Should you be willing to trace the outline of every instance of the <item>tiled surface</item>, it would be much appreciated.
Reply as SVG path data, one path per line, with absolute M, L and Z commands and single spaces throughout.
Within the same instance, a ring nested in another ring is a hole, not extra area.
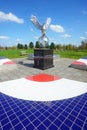
M 76 97 L 64 100 L 56 101 L 42 102 L 17 99 L 6 95 L 2 93 L 0 93 L 0 129 L 3 130 L 86 130 L 87 128 L 87 93 L 84 94 Z M 87 71 L 70 68 L 68 66 L 75 60 L 69 59 L 60 58 L 60 59 L 54 61 L 54 65 L 55 67 L 45 70 L 41 70 L 33 68 L 33 61 L 32 61 L 25 59 L 14 59 L 14 60 L 17 64 L 17 68 L 14 70 L 10 71 L 9 72 L 7 68 L 7 71 L 0 72 L 0 82 L 9 80 L 13 79 L 17 79 L 23 77 L 35 75 L 40 73 L 44 73 L 62 77 L 62 78 L 66 78 L 84 82 L 87 82 Z
M 38 102 L 23 100 L 18 100 L 18 99 L 7 96 L 1 93 L 0 96 L 1 101 L 0 110 L 1 129 L 2 130 L 86 130 L 87 128 L 87 93 L 84 94 L 77 97 L 65 100 L 48 102 Z
M 0 82 L 9 80 L 21 78 L 23 77 L 35 75 L 40 73 L 44 73 L 56 76 L 60 76 L 60 77 L 74 80 L 78 81 L 87 82 L 87 71 L 83 70 L 75 69 L 68 66 L 71 64 L 74 60 L 75 62 L 75 59 L 61 58 L 55 59 L 54 62 L 54 67 L 44 70 L 37 69 L 33 67 L 34 63 L 33 60 L 29 60 L 26 58 L 22 58 L 18 59 L 12 59 L 12 61 L 16 62 L 17 66 L 16 68 L 10 71 L 8 69 L 4 71 L 4 69 L 1 73 L 0 71 Z
M 58 76 L 58 78 L 52 75 L 44 74 L 37 74 L 39 75 L 29 76 L 27 77 L 14 80 L 7 81 L 3 82 L 0 83 L 0 92 L 1 92 L 7 95 L 11 96 L 15 98 L 26 100 L 37 101 L 56 101 L 60 100 L 67 99 L 78 96 L 82 94 L 87 92 L 87 83 L 77 81 L 73 80 L 66 79 L 64 78 L 59 78 Z

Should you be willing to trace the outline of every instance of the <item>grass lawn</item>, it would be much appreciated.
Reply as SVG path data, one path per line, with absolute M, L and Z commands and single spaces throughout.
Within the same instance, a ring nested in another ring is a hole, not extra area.
M 54 54 L 58 54 L 61 56 L 59 57 L 69 58 L 80 59 L 78 58 L 85 57 L 86 56 L 87 58 L 87 50 L 71 51 L 69 50 L 65 51 L 54 51 Z M 12 58 L 18 58 L 27 57 L 27 55 L 22 56 L 21 57 L 20 52 L 24 50 L 13 49 L 15 50 L 9 49 L 7 50 L 0 50 L 0 56 L 4 56 L 11 59 Z M 30 54 L 34 53 L 34 50 L 30 49 L 27 50 L 26 51 L 25 49 L 26 53 Z
M 67 51 L 60 51 L 56 52 L 56 51 L 53 53 L 58 54 L 62 57 L 67 58 L 69 58 L 78 59 L 82 57 L 87 57 L 87 50 L 83 50 L 75 51 L 65 50 Z
M 0 56 L 4 56 L 8 58 L 18 58 L 27 57 L 27 55 L 22 56 L 20 55 L 21 51 L 24 51 L 29 54 L 33 53 L 33 50 L 30 49 L 26 50 L 22 50 L 14 49 L 16 50 L 9 49 L 7 50 L 0 50 Z

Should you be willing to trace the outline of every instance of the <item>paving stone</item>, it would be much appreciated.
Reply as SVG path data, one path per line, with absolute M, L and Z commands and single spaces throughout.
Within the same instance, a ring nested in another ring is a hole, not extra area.
M 29 76 L 35 75 L 40 73 L 44 73 L 52 75 L 59 76 L 63 78 L 66 78 L 79 81 L 86 82 L 87 82 L 87 71 L 76 69 L 69 67 L 69 65 L 76 59 L 62 58 L 54 59 L 54 67 L 44 70 L 41 70 L 33 67 L 34 63 L 34 61 L 33 60 L 29 60 L 26 58 L 15 58 L 17 59 L 12 59 L 15 63 L 16 61 L 17 67 L 17 68 L 12 70 L 8 70 L 8 67 L 7 70 L 0 72 L 0 82 L 3 82 L 4 81 L 16 79 L 24 77 Z

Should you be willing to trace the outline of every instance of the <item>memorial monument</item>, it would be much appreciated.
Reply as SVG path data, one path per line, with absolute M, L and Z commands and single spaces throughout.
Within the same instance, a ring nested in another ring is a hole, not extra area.
M 41 30 L 42 34 L 41 37 L 38 38 L 38 43 L 40 44 L 40 48 L 38 49 L 34 49 L 34 67 L 37 68 L 42 69 L 46 69 L 52 67 L 53 67 L 53 51 L 54 50 L 45 48 L 48 46 L 49 40 L 47 36 L 46 35 L 46 31 L 51 21 L 51 18 L 47 18 L 46 22 L 45 23 L 41 25 L 38 20 L 36 16 L 31 16 L 31 20 L 34 25 L 40 30 Z

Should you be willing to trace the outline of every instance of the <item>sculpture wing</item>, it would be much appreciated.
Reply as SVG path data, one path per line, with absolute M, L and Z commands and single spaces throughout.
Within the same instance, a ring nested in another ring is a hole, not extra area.
M 44 29 L 47 29 L 49 25 L 51 22 L 51 18 L 47 18 L 46 23 L 44 25 Z
M 31 16 L 31 20 L 36 27 L 41 30 L 42 28 L 42 26 L 39 22 L 36 16 Z

